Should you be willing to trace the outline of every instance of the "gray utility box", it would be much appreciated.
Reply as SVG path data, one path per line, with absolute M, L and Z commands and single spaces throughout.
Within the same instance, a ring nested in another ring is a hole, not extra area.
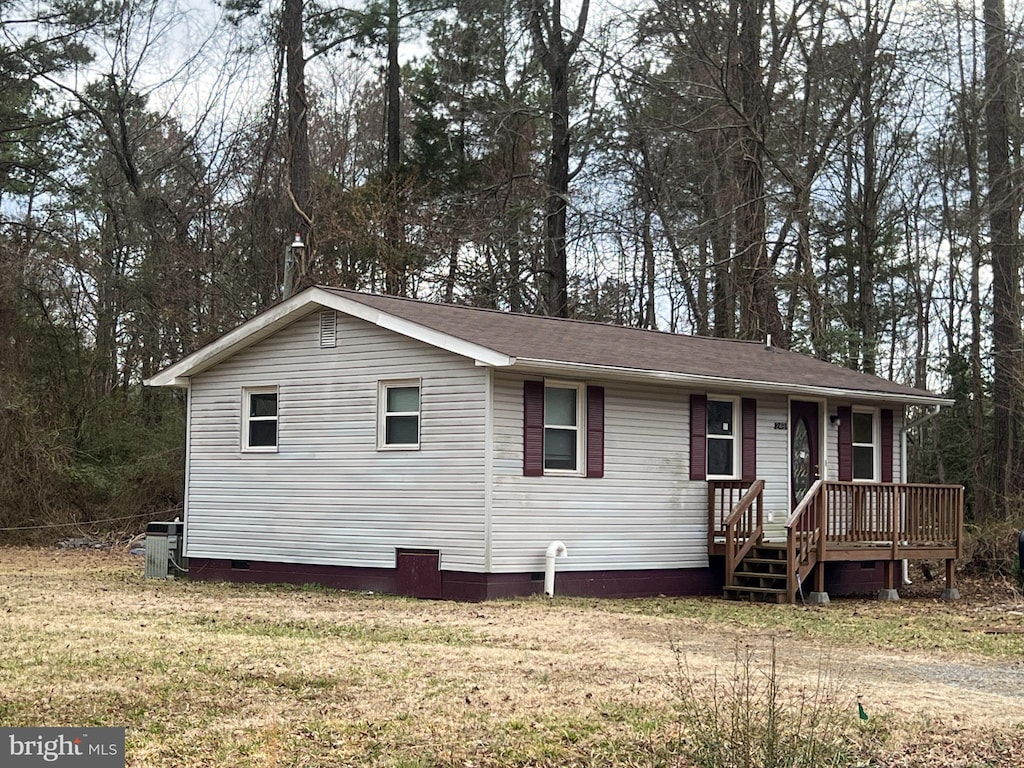
M 152 522 L 147 525 L 145 543 L 145 578 L 165 578 L 186 575 L 186 566 L 182 558 L 183 538 L 183 523 L 179 521 L 172 522 Z

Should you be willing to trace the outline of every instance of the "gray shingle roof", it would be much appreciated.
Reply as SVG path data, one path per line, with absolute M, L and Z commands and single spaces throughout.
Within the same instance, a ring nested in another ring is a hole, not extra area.
M 877 395 L 943 400 L 933 393 L 777 348 L 766 349 L 764 343 L 691 336 L 597 323 L 425 302 L 320 286 L 322 289 L 385 313 L 471 343 L 523 360 L 550 361 L 649 372 L 660 372 L 774 384 L 860 391 Z

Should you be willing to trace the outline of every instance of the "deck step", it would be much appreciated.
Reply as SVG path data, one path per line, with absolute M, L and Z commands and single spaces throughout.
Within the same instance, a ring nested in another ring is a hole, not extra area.
M 785 581 L 787 580 L 787 573 L 783 572 L 765 572 L 759 571 L 737 570 L 734 575 L 740 577 L 754 579 L 780 580 Z
M 728 599 L 762 602 L 786 603 L 788 599 L 788 583 L 789 579 L 786 544 L 779 542 L 767 542 L 761 541 L 756 544 L 737 566 L 733 579 L 735 583 L 724 588 L 724 594 Z
M 786 601 L 787 597 L 787 592 L 785 588 L 756 587 L 752 586 L 734 585 L 724 587 L 724 593 L 727 598 L 739 600 L 746 600 L 754 602 L 774 602 L 781 603 Z

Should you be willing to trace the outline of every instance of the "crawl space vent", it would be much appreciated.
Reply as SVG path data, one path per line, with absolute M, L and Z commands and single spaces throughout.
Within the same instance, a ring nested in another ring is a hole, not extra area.
M 324 310 L 320 312 L 320 348 L 331 348 L 336 347 L 336 312 L 333 310 Z

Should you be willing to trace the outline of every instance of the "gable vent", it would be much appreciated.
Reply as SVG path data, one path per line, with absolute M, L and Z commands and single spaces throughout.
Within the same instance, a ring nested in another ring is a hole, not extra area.
M 336 310 L 322 310 L 320 313 L 320 348 L 331 348 L 336 347 L 337 339 L 337 331 Z

